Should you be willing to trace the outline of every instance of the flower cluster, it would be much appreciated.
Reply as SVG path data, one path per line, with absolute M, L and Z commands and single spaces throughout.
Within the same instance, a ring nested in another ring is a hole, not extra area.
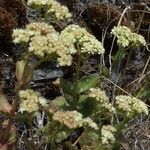
M 89 97 L 93 97 L 94 98 L 99 102 L 102 104 L 104 103 L 108 103 L 109 101 L 109 100 L 105 92 L 106 91 L 103 91 L 99 88 L 90 88 L 90 90 Z
M 57 53 L 57 51 L 62 51 L 60 50 L 64 47 L 63 46 L 59 40 L 59 36 L 55 33 L 50 33 L 52 34 L 48 34 L 44 36 L 42 35 L 37 35 L 31 38 L 31 40 L 29 44 L 29 49 L 28 47 L 29 52 L 33 53 L 35 55 L 40 58 L 45 57 L 47 55 L 51 55 L 53 53 Z
M 110 147 L 113 143 L 114 145 L 115 140 L 115 136 L 114 135 L 116 131 L 116 130 L 113 126 L 109 125 L 104 125 L 101 130 L 101 134 L 102 142 L 103 145 L 108 145 L 109 146 L 110 144 Z
M 13 31 L 12 38 L 14 39 L 13 42 L 15 43 L 19 43 L 23 42 L 28 43 L 31 39 L 33 36 L 37 36 L 42 35 L 42 36 L 53 33 L 57 33 L 56 32 L 53 27 L 53 26 L 47 24 L 43 22 L 33 22 L 26 26 L 26 29 L 14 29 Z
M 88 125 L 90 127 L 95 129 L 96 131 L 98 128 L 98 127 L 96 123 L 94 122 L 93 121 L 93 120 L 88 117 L 87 118 L 83 118 L 83 115 L 80 113 L 76 111 L 60 111 L 62 110 L 58 111 L 55 114 L 54 112 L 53 119 L 53 120 L 57 121 L 65 125 L 71 129 L 83 126 L 84 125 Z
M 26 26 L 26 29 L 17 29 L 13 31 L 13 33 L 12 37 L 14 38 L 14 43 L 26 43 L 29 45 L 28 50 L 31 53 L 40 58 L 42 58 L 46 56 L 46 55 L 57 54 L 55 55 L 59 57 L 58 58 L 57 60 L 60 66 L 71 65 L 72 61 L 72 57 L 64 45 L 61 40 L 58 31 L 57 33 L 53 27 L 53 26 L 47 24 L 43 22 L 33 22 Z
M 40 33 L 41 35 L 45 35 L 53 33 L 57 33 L 56 32 L 53 26 L 48 24 L 44 22 L 33 22 L 31 23 L 26 26 L 26 30 L 28 31 L 32 31 Z
M 69 13 L 69 11 L 67 7 L 65 6 L 63 6 L 55 0 L 47 0 L 47 4 L 46 2 L 47 6 L 47 13 L 55 16 L 57 20 L 60 20 L 58 21 L 63 20 L 70 20 L 71 16 L 72 17 L 71 13 Z
M 125 26 L 117 26 L 119 27 L 114 27 L 112 30 L 112 34 L 114 34 L 117 38 L 117 42 L 120 46 L 124 47 L 131 46 L 135 46 L 146 45 L 146 42 L 143 36 L 139 35 L 135 33 L 131 32 L 131 30 Z
M 98 130 L 99 129 L 97 125 L 91 118 L 87 117 L 82 119 L 84 120 L 82 121 L 83 125 L 86 125 L 96 130 Z
M 62 55 L 58 55 L 60 56 L 57 60 L 60 66 L 67 66 L 65 65 L 70 66 L 72 64 L 72 60 L 73 60 L 72 56 L 70 54 L 66 54 L 66 53 L 65 51 Z M 61 51 L 61 53 L 62 53 L 62 52 Z
M 90 90 L 89 97 L 95 98 L 98 103 L 99 106 L 100 104 L 100 107 L 109 111 L 110 112 L 115 113 L 116 110 L 115 109 L 111 103 L 109 103 L 109 99 L 106 94 L 104 90 L 103 92 L 100 88 L 91 88 Z
M 137 98 L 124 95 L 118 95 L 120 96 L 116 96 L 116 103 L 115 101 L 117 109 L 123 112 L 126 112 L 128 117 L 129 116 L 131 115 L 132 116 L 134 114 L 138 114 L 136 115 L 143 113 L 147 115 L 148 115 L 148 109 L 145 103 L 138 99 Z
M 45 6 L 48 14 L 49 14 L 56 18 L 58 21 L 63 20 L 70 20 L 71 16 L 72 16 L 67 7 L 66 6 L 62 6 L 60 3 L 55 0 L 28 0 L 27 5 L 28 3 L 28 7 L 29 6 L 35 7 L 40 8 L 38 7 L 42 8 L 40 7 Z
M 104 49 L 101 43 L 92 35 L 86 31 L 86 29 L 81 27 L 77 25 L 70 25 L 68 26 L 62 31 L 60 36 L 62 40 L 65 45 L 70 51 L 71 55 L 72 54 L 76 53 L 79 48 L 81 51 L 81 53 L 88 53 L 93 55 L 94 54 L 100 54 L 104 53 Z
M 30 112 L 34 112 L 38 111 L 39 107 L 39 105 L 44 106 L 48 105 L 47 104 L 46 99 L 40 96 L 42 95 L 38 92 L 36 92 L 30 89 L 26 89 L 28 90 L 23 90 L 19 91 L 20 102 L 20 106 L 19 104 L 20 108 L 19 111 L 22 112 L 26 111 L 32 113 Z
M 28 51 L 33 54 L 40 58 L 42 58 L 46 56 L 46 55 L 57 54 L 54 56 L 58 56 L 57 60 L 60 66 L 64 66 L 66 65 L 70 66 L 72 62 L 72 56 L 71 54 L 77 53 L 77 49 L 81 49 L 81 53 L 85 53 L 96 54 L 94 53 L 100 54 L 104 52 L 104 49 L 99 41 L 92 35 L 88 33 L 85 29 L 80 27 L 76 25 L 71 25 L 64 29 L 61 33 L 62 34 L 57 33 L 53 27 L 53 26 L 47 24 L 43 22 L 33 22 L 26 26 L 26 29 L 15 29 L 12 36 L 14 40 L 14 43 L 19 43 L 23 42 L 28 44 L 29 46 Z M 76 47 L 76 44 L 79 45 L 79 48 Z
M 28 6 L 37 6 L 37 7 L 45 5 L 47 0 L 28 0 L 27 3 Z
M 21 29 L 14 29 L 13 32 L 12 36 L 13 40 L 13 41 L 15 44 L 23 42 L 21 43 L 28 43 L 31 37 L 35 34 L 37 33 L 33 31 L 28 31 Z

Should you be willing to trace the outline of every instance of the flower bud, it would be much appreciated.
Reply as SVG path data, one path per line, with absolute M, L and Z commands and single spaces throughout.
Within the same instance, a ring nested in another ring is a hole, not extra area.
M 19 82 L 21 82 L 25 69 L 26 63 L 24 60 L 20 60 L 22 61 L 17 61 L 16 66 L 16 77 Z
M 27 83 L 31 80 L 32 76 L 32 72 L 33 74 L 32 70 L 27 63 L 28 62 L 26 62 L 23 60 L 19 61 L 16 63 L 16 77 L 19 83 L 19 85 L 23 85 Z
M 0 94 L 0 112 L 6 113 L 10 113 L 10 112 L 12 108 L 11 106 L 4 95 L 1 93 Z

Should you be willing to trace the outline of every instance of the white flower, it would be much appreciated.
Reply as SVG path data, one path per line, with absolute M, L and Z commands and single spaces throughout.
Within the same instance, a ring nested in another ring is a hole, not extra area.
M 60 3 L 55 0 L 28 0 L 27 5 L 30 6 L 40 8 L 38 7 L 42 8 L 40 7 L 45 6 L 48 14 L 49 14 L 56 18 L 58 21 L 63 20 L 67 20 L 69 21 L 72 16 L 67 7 L 66 6 L 62 6 Z
M 12 36 L 14 40 L 12 41 L 15 43 L 25 42 L 25 43 L 29 42 L 30 38 L 36 33 L 33 31 L 26 31 L 22 29 L 14 29 L 13 32 Z
M 104 53 L 104 49 L 101 43 L 92 35 L 85 30 L 87 29 L 82 28 L 77 25 L 70 25 L 64 29 L 61 33 L 60 37 L 62 40 L 62 41 L 66 47 L 70 50 L 70 54 L 72 54 L 76 52 L 78 51 L 76 50 L 80 50 L 82 54 L 83 53 L 88 53 L 93 55 L 94 54 L 100 54 Z
M 27 3 L 28 6 L 41 6 L 46 4 L 46 0 L 28 0 Z
M 71 129 L 79 127 L 86 125 L 96 130 L 98 130 L 98 127 L 96 123 L 94 122 L 93 121 L 91 118 L 87 117 L 88 118 L 83 118 L 83 115 L 80 113 L 76 111 L 64 111 L 60 110 L 60 111 L 55 112 L 53 116 L 53 120 L 60 122 L 60 123 L 65 125 Z
M 116 112 L 116 108 L 110 103 L 105 103 L 100 106 L 103 108 L 104 108 L 109 112 L 113 114 L 117 113 Z
M 31 38 L 31 42 L 29 44 L 29 49 L 28 47 L 29 52 L 32 52 L 36 55 L 40 57 L 44 57 L 44 53 L 49 47 L 48 46 L 48 42 L 46 37 L 41 35 L 36 35 L 38 36 L 35 36 Z
M 63 6 L 58 2 L 55 0 L 48 0 L 46 4 L 47 6 L 47 13 L 53 15 L 58 21 L 63 20 L 68 20 L 69 21 L 71 17 L 72 16 L 67 7 Z
M 90 90 L 89 97 L 93 97 L 94 98 L 99 102 L 102 104 L 108 103 L 109 101 L 109 100 L 105 92 L 106 91 L 103 91 L 99 88 L 90 88 Z
M 149 114 L 148 108 L 145 103 L 140 100 L 136 98 L 132 98 L 132 107 L 133 111 L 134 111 L 139 114 L 143 113 L 147 115 Z
M 39 97 L 39 104 L 41 104 L 43 106 L 47 106 L 47 102 L 45 98 L 41 97 Z
M 68 55 L 64 54 L 56 60 L 58 61 L 58 62 L 60 66 L 67 66 L 65 65 L 70 66 L 72 63 L 72 59 L 73 59 L 71 55 Z
M 141 100 L 134 97 L 123 95 L 118 95 L 120 96 L 116 96 L 116 103 L 115 101 L 116 105 L 116 108 L 121 111 L 123 112 L 127 112 L 126 113 L 128 116 L 133 115 L 137 115 L 143 113 L 147 115 L 148 115 L 148 109 L 145 103 L 141 101 Z
M 48 24 L 44 22 L 33 22 L 27 25 L 26 26 L 26 31 L 36 31 L 40 33 L 41 35 L 45 35 L 53 33 L 57 33 L 56 32 L 53 26 Z
M 104 126 L 106 125 L 104 125 L 101 130 L 102 142 L 103 145 L 110 145 L 110 147 L 113 143 L 114 145 L 115 139 L 114 133 L 116 132 L 116 130 L 113 126 L 109 125 Z
M 83 122 L 85 122 L 82 124 L 86 124 L 90 127 L 96 130 L 100 129 L 99 128 L 98 126 L 91 118 L 87 117 L 88 118 L 85 118 Z
M 115 105 L 116 104 L 117 109 L 119 109 L 119 110 L 127 112 L 129 115 L 131 112 L 132 111 L 130 105 L 131 107 L 131 97 L 130 96 L 120 95 L 118 97 L 117 95 L 115 99 L 116 99 Z
M 58 112 L 54 113 L 53 118 L 53 120 L 57 121 L 65 125 L 70 128 L 70 129 L 75 128 L 82 126 L 82 114 L 76 111 L 65 111 L 67 112 L 63 111 L 56 111 Z
M 146 44 L 146 42 L 143 36 L 139 35 L 135 33 L 132 33 L 130 29 L 125 26 L 117 26 L 119 27 L 114 27 L 112 30 L 112 34 L 114 34 L 117 38 L 117 43 L 123 47 L 132 46 L 137 46 L 137 47 L 141 45 L 145 46 Z
M 39 104 L 43 106 L 46 106 L 46 100 L 43 98 L 42 98 L 40 93 L 38 92 L 36 92 L 30 89 L 26 89 L 28 90 L 23 90 L 19 91 L 18 96 L 19 94 L 20 99 L 19 110 L 22 114 L 24 111 L 31 112 L 29 113 L 34 112 L 38 111 L 39 107 Z

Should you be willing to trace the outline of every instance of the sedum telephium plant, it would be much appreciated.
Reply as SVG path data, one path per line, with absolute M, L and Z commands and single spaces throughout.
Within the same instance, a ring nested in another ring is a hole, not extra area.
M 118 45 L 122 46 L 123 47 L 133 46 L 137 46 L 137 47 L 141 45 L 145 46 L 146 44 L 146 42 L 143 36 L 139 35 L 135 33 L 131 32 L 131 30 L 125 26 L 117 26 L 119 27 L 114 27 L 112 30 L 112 34 L 113 34 L 117 37 L 117 41 Z
M 136 48 L 140 46 L 144 46 L 146 45 L 146 41 L 145 41 L 144 37 L 136 33 L 133 33 L 128 27 L 124 26 L 118 26 L 113 28 L 111 33 L 117 38 L 117 42 L 119 49 L 116 55 L 113 58 L 115 63 L 116 62 L 121 61 L 125 56 L 126 53 L 127 55 L 127 49 L 131 49 Z
M 104 54 L 105 51 L 101 43 L 91 34 L 84 28 L 74 24 L 69 24 L 60 31 L 56 31 L 55 27 L 52 24 L 62 21 L 66 21 L 68 23 L 71 19 L 71 14 L 67 7 L 63 6 L 58 2 L 54 0 L 28 0 L 27 4 L 32 7 L 36 8 L 40 11 L 43 7 L 46 11 L 42 18 L 36 22 L 32 22 L 23 29 L 15 29 L 12 35 L 14 44 L 21 44 L 25 47 L 26 51 L 23 55 L 21 60 L 16 63 L 16 74 L 15 99 L 11 106 L 5 96 L 1 93 L 0 102 L 0 110 L 1 112 L 10 114 L 10 119 L 5 123 L 7 130 L 3 137 L 4 141 L 2 145 L 0 142 L 0 148 L 1 150 L 1 145 L 7 149 L 8 145 L 16 142 L 17 138 L 13 141 L 9 140 L 12 135 L 18 135 L 11 129 L 14 125 L 13 119 L 21 119 L 32 128 L 30 130 L 32 136 L 25 139 L 25 144 L 33 149 L 43 149 L 46 145 L 50 145 L 51 149 L 58 149 L 62 142 L 70 149 L 76 149 L 79 144 L 84 150 L 84 146 L 94 150 L 114 149 L 120 139 L 121 134 L 129 120 L 143 113 L 143 114 L 148 115 L 148 109 L 145 103 L 139 99 L 128 95 L 117 95 L 114 99 L 110 99 L 105 92 L 99 87 L 100 79 L 100 75 L 95 74 L 87 75 L 81 75 L 81 71 L 80 69 L 85 58 L 87 58 L 92 55 L 97 55 Z M 71 65 L 75 64 L 75 72 L 70 79 L 65 78 L 62 76 L 59 83 L 59 87 L 61 90 L 61 96 L 59 96 L 50 101 L 43 97 L 41 93 L 35 90 L 33 90 L 30 84 L 32 80 L 34 69 L 44 61 L 49 61 L 54 62 L 61 67 L 71 66 Z M 111 31 L 117 38 L 118 45 L 125 47 L 132 45 L 138 46 L 145 45 L 145 41 L 143 37 L 132 32 L 126 27 L 116 27 Z M 35 122 L 41 113 L 45 113 L 43 123 L 41 118 L 38 122 L 36 127 L 32 130 L 33 120 Z M 115 120 L 116 116 L 120 117 L 124 121 L 119 121 Z M 109 122 L 104 125 L 104 121 Z M 38 137 L 38 141 L 34 140 Z M 80 133 L 77 132 L 79 129 Z

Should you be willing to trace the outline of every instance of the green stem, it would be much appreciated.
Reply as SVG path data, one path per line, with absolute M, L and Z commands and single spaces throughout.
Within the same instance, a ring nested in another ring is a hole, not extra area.
M 75 90 L 74 95 L 74 99 L 73 97 L 74 101 L 73 103 L 76 104 L 78 102 L 79 98 L 79 92 L 78 81 L 80 73 L 80 68 L 81 58 L 81 54 L 79 45 L 76 43 L 77 53 L 78 59 L 77 57 L 78 60 L 77 61 L 76 72 L 75 77 L 75 81 L 74 92 Z
M 129 122 L 129 118 L 125 117 L 127 118 L 124 118 L 124 119 L 116 128 L 117 131 L 115 135 L 116 141 L 114 145 L 112 150 L 119 150 L 121 145 L 120 141 L 122 138 L 122 131 L 125 127 L 128 122 Z

